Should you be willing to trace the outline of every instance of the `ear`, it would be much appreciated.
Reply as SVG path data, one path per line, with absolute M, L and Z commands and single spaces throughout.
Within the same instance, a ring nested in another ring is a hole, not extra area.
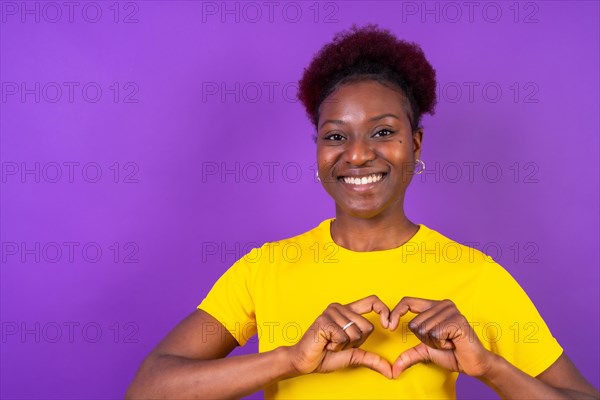
M 414 131 L 412 136 L 415 159 L 419 159 L 420 157 L 421 151 L 421 147 L 423 135 L 423 129 L 424 128 L 420 127 L 418 129 Z

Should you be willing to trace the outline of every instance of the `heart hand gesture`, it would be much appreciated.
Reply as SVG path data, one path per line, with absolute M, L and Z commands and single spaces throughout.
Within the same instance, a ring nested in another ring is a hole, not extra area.
M 289 348 L 290 360 L 295 370 L 300 374 L 306 374 L 314 372 L 330 372 L 351 366 L 365 366 L 389 378 L 396 378 L 409 367 L 422 362 L 432 362 L 448 370 L 467 374 L 473 376 L 483 376 L 488 372 L 493 362 L 494 355 L 484 348 L 466 319 L 450 300 L 437 301 L 410 297 L 404 297 L 390 313 L 389 309 L 378 297 L 373 295 L 346 305 L 333 303 L 317 318 L 297 344 Z M 360 349 L 375 327 L 363 315 L 374 311 L 379 314 L 382 327 L 393 331 L 398 327 L 400 318 L 408 312 L 419 314 L 408 324 L 409 328 L 422 343 L 401 353 L 392 365 L 380 355 Z

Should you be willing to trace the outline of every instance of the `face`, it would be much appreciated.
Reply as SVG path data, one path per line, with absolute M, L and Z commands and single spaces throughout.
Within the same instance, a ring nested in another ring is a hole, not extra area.
M 337 89 L 321 103 L 317 135 L 317 157 L 319 177 L 325 189 L 335 201 L 339 218 L 340 212 L 361 218 L 372 218 L 376 216 L 403 212 L 404 195 L 414 172 L 416 159 L 420 156 L 422 130 L 412 133 L 404 95 L 399 91 L 375 81 L 364 81 L 344 84 Z

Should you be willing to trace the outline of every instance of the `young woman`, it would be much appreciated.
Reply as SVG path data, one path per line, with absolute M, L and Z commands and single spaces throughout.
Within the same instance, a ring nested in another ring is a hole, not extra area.
M 523 290 L 501 266 L 483 253 L 457 243 L 425 225 L 412 222 L 404 213 L 404 197 L 413 174 L 422 172 L 426 165 L 419 159 L 423 134 L 420 122 L 423 113 L 433 113 L 435 104 L 435 72 L 418 46 L 397 39 L 389 32 L 370 25 L 337 34 L 314 58 L 300 81 L 299 97 L 316 129 L 318 177 L 336 205 L 336 216 L 295 237 L 263 245 L 236 262 L 216 283 L 197 310 L 180 323 L 147 357 L 126 394 L 128 398 L 239 398 L 264 388 L 268 398 L 408 398 L 412 399 L 455 398 L 455 381 L 460 372 L 481 379 L 503 398 L 536 399 L 598 398 L 598 393 L 571 363 Z M 226 357 L 236 346 L 245 344 L 256 333 L 259 338 L 259 354 Z M 509 332 L 517 324 L 532 333 L 517 340 Z

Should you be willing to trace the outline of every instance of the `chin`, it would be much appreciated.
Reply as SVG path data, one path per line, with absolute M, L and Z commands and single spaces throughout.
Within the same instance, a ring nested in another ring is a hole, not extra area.
M 384 211 L 384 207 L 380 206 L 370 205 L 360 205 L 362 206 L 352 205 L 352 206 L 344 204 L 337 207 L 341 209 L 344 213 L 356 218 L 365 219 L 369 219 L 375 217 L 380 214 Z

